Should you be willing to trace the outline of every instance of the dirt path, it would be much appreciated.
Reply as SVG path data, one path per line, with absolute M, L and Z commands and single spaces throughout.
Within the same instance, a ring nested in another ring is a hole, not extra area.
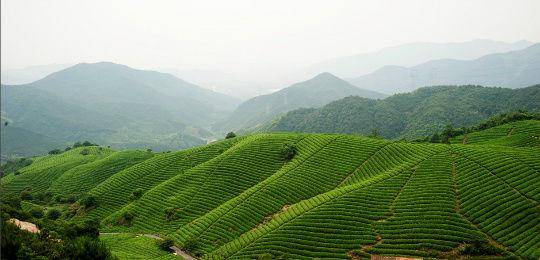
M 196 260 L 196 258 L 190 255 L 184 251 L 179 248 L 175 246 L 171 246 L 170 249 L 174 251 L 174 254 L 182 257 L 187 260 Z M 100 231 L 100 236 L 103 235 L 116 235 L 123 234 L 140 235 L 158 240 L 163 240 L 163 238 L 156 234 L 143 234 L 123 233 L 101 233 Z

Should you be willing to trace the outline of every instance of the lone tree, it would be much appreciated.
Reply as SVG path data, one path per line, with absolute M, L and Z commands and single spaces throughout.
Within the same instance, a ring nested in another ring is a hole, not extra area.
M 236 137 L 236 134 L 234 132 L 231 132 L 227 133 L 227 134 L 225 138 L 228 139 Z
M 289 161 L 296 155 L 297 151 L 295 145 L 289 142 L 285 142 L 287 143 L 284 143 L 281 149 L 281 155 L 284 160 Z

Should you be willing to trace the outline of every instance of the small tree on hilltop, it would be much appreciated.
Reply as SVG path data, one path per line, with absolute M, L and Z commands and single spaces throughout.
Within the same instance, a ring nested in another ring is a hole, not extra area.
M 225 138 L 228 139 L 236 137 L 236 134 L 234 132 L 231 132 L 227 133 L 227 134 Z

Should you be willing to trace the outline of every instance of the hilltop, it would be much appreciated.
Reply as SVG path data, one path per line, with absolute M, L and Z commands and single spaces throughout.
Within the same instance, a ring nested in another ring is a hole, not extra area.
M 385 95 L 372 91 L 361 89 L 329 73 L 321 73 L 315 77 L 306 81 L 300 82 L 270 94 L 255 97 L 246 101 L 241 104 L 228 119 L 218 126 L 226 131 L 242 129 L 255 127 L 271 119 L 277 115 L 298 108 L 309 108 L 322 106 L 332 101 L 348 96 L 352 95 L 375 99 L 387 97 Z
M 134 69 L 126 66 L 107 62 L 98 63 L 82 63 L 57 72 L 30 84 L 11 86 L 2 85 L 2 156 L 27 156 L 41 153 L 54 148 L 63 148 L 69 143 L 89 139 L 95 142 L 120 148 L 144 147 L 160 150 L 171 150 L 204 144 L 211 135 L 207 130 L 213 122 L 226 117 L 236 107 L 238 100 L 200 87 L 184 81 L 169 74 Z
M 464 84 L 518 88 L 540 83 L 540 44 L 536 43 L 524 49 L 501 53 L 489 54 L 473 60 L 444 59 L 432 60 L 410 67 L 391 65 L 385 66 L 371 73 L 347 80 L 358 87 L 389 94 L 408 92 L 421 87 L 439 85 L 460 85 Z
M 441 131 L 448 125 L 455 127 L 471 126 L 493 115 L 513 111 L 523 110 L 538 113 L 540 109 L 540 85 L 517 89 L 474 86 L 439 86 L 422 88 L 409 93 L 397 94 L 381 100 L 374 100 L 357 97 L 347 97 L 330 103 L 320 108 L 294 110 L 276 118 L 257 130 L 270 132 L 277 131 L 350 133 L 369 135 L 374 134 L 393 139 L 404 138 L 412 139 L 429 135 Z
M 490 139 L 498 129 L 510 129 L 507 124 L 477 132 L 464 144 L 457 139 L 451 145 L 392 141 L 351 135 L 278 133 L 258 134 L 223 140 L 205 146 L 169 153 L 153 153 L 146 151 L 118 151 L 97 147 L 80 147 L 61 154 L 35 158 L 32 164 L 2 178 L 3 197 L 22 192 L 33 194 L 32 202 L 39 207 L 53 203 L 71 203 L 62 218 L 75 220 L 98 219 L 104 232 L 160 234 L 172 238 L 175 244 L 194 255 L 210 259 L 277 258 L 336 258 L 341 259 L 379 255 L 417 256 L 421 257 L 508 256 L 539 258 L 540 240 L 536 232 L 540 227 L 540 216 L 537 209 L 540 198 L 540 162 L 538 146 L 521 146 L 515 141 L 510 147 L 501 143 L 485 145 L 474 140 Z M 511 122 L 513 134 L 509 138 L 537 138 L 540 134 L 540 120 Z

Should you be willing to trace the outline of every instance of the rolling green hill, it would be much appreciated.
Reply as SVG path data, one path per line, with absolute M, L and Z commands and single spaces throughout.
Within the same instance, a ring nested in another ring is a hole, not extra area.
M 81 155 L 81 147 L 61 154 L 41 157 L 20 171 L 19 175 L 10 174 L 2 179 L 2 191 L 16 194 L 29 185 L 34 192 L 50 192 L 52 196 L 74 194 L 95 198 L 96 204 L 74 213 L 73 220 L 100 219 L 103 232 L 159 234 L 173 239 L 176 245 L 193 255 L 208 259 L 284 258 L 293 259 L 331 258 L 341 259 L 382 255 L 428 257 L 495 256 L 540 257 L 540 214 L 538 210 L 540 198 L 540 147 L 530 145 L 531 137 L 540 134 L 540 120 L 530 120 L 511 123 L 468 134 L 468 141 L 463 144 L 463 137 L 457 137 L 449 144 L 414 143 L 340 134 L 263 133 L 223 140 L 204 146 L 177 152 L 152 154 L 139 151 L 117 152 L 92 146 L 88 155 Z M 125 247 L 115 244 L 119 253 L 126 254 Z M 74 189 L 74 184 L 81 182 L 81 190 Z M 83 207 L 80 200 L 71 208 Z M 34 198 L 36 204 L 44 203 Z M 66 212 L 64 218 L 72 217 Z
M 451 143 L 471 144 L 480 145 L 499 145 L 521 147 L 525 147 L 529 146 L 534 147 L 540 147 L 540 132 L 538 128 L 539 120 L 524 120 L 494 127 L 484 131 L 470 133 L 458 136 L 451 139 Z
M 216 126 L 226 132 L 234 130 L 256 127 L 264 123 L 279 114 L 299 108 L 303 108 L 320 107 L 332 101 L 348 96 L 354 95 L 369 98 L 383 98 L 387 96 L 373 91 L 361 89 L 329 73 L 322 73 L 309 80 L 295 84 L 273 93 L 252 98 L 242 103 L 227 120 Z
M 476 86 L 442 86 L 421 88 L 410 93 L 397 94 L 381 100 L 373 100 L 357 97 L 349 97 L 336 101 L 317 109 L 300 109 L 292 111 L 259 128 L 262 131 L 328 132 L 335 133 L 352 133 L 368 135 L 374 131 L 386 138 L 406 138 L 411 139 L 425 136 L 442 131 L 448 124 L 456 127 L 471 126 L 493 115 L 511 111 L 524 110 L 538 113 L 540 109 L 540 85 L 536 85 L 520 89 L 495 88 Z
M 215 121 L 226 118 L 233 110 L 239 101 L 228 96 L 199 87 L 168 74 L 151 71 L 138 70 L 122 65 L 105 62 L 90 64 L 82 63 L 57 72 L 30 84 L 11 86 L 1 85 L 2 133 L 10 140 L 2 141 L 2 156 L 30 156 L 57 148 L 63 148 L 69 143 L 87 140 L 121 149 L 132 148 L 150 148 L 156 150 L 173 150 L 205 144 L 205 139 L 211 139 L 211 133 L 206 131 Z M 7 126 L 2 125 L 6 121 L 10 121 Z

